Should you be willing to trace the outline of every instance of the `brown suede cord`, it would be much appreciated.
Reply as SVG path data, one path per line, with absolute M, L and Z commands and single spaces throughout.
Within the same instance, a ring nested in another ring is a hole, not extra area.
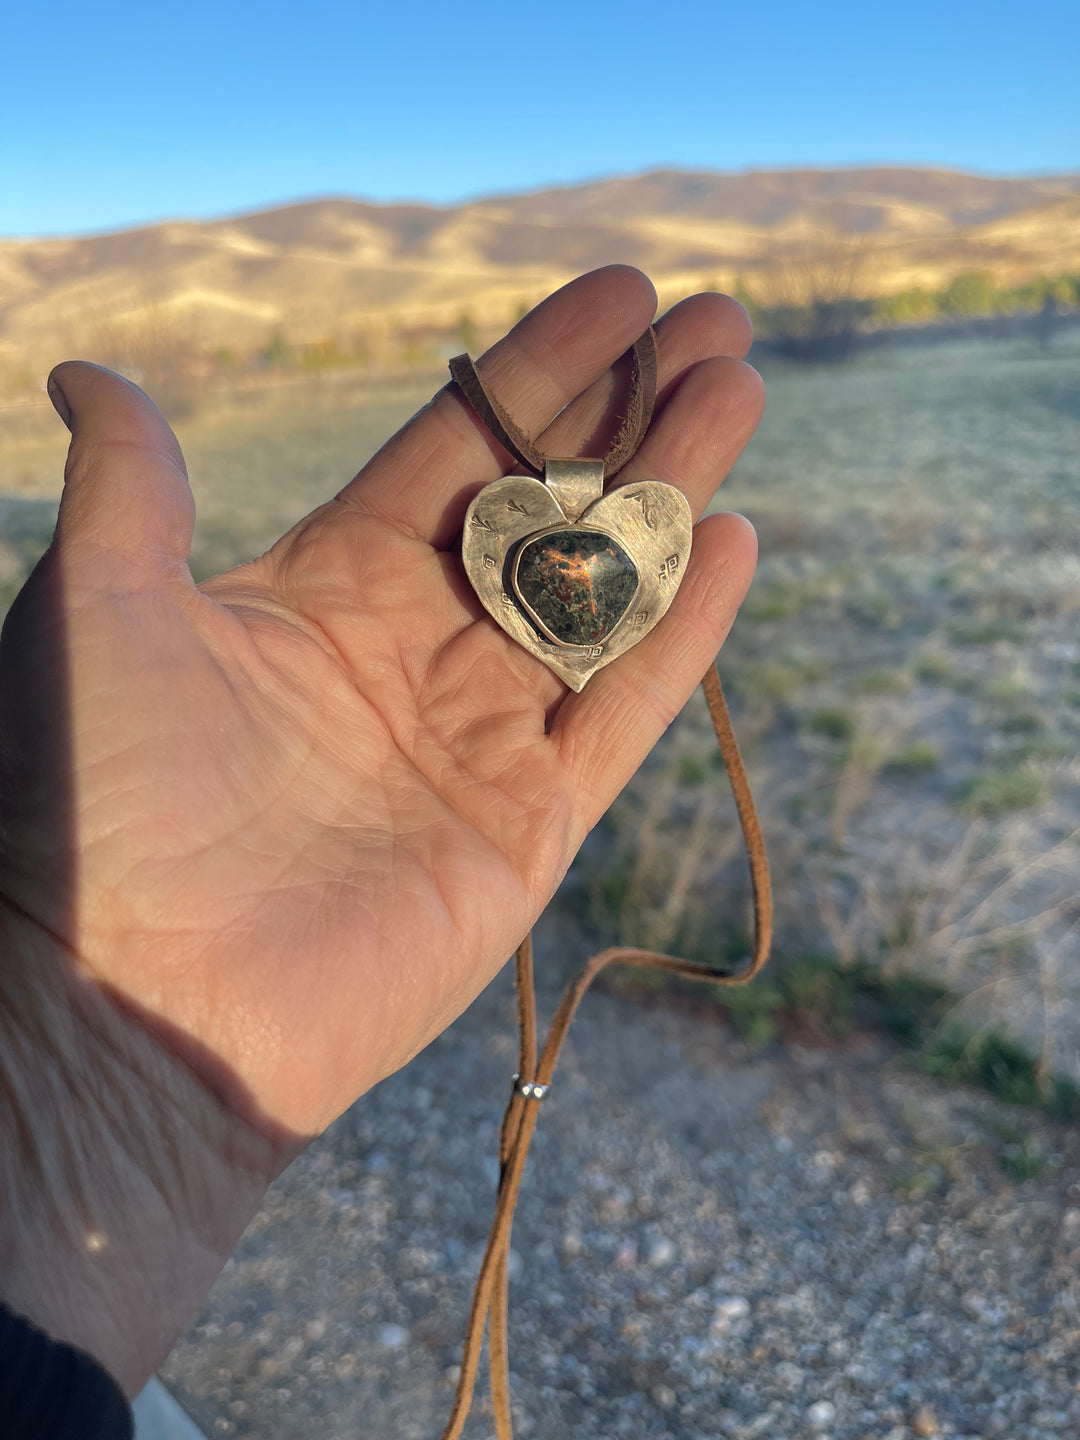
M 502 1123 L 499 1152 L 500 1174 L 494 1217 L 472 1301 L 456 1395 L 442 1440 L 459 1440 L 471 1408 L 485 1329 L 488 1333 L 492 1397 L 497 1440 L 513 1440 L 508 1367 L 508 1262 L 513 1217 L 531 1139 L 538 1119 L 540 1098 L 522 1091 L 550 1086 L 567 1032 L 586 991 L 601 972 L 611 965 L 640 966 L 722 986 L 743 985 L 759 972 L 769 956 L 772 931 L 771 879 L 760 825 L 716 668 L 711 665 L 701 683 L 733 793 L 749 860 L 754 902 L 754 945 L 747 965 L 737 971 L 635 948 L 613 947 L 593 956 L 565 988 L 539 1058 L 531 933 L 515 954 L 520 1046 L 517 1077 Z M 625 464 L 645 434 L 655 394 L 655 341 L 645 349 L 651 354 L 651 387 L 640 401 L 635 399 L 641 368 L 635 346 L 631 401 L 611 453 L 619 452 L 625 436 L 633 435 L 633 445 L 618 463 Z M 503 432 L 526 442 L 507 444 L 498 428 L 491 427 L 498 440 L 527 466 L 543 474 L 543 456 L 517 428 Z M 479 381 L 468 357 L 457 357 L 450 370 L 486 424 L 489 420 L 462 380 L 462 375 Z M 495 405 L 479 387 L 488 405 Z
M 658 356 L 654 329 L 650 327 L 631 349 L 630 390 L 626 412 L 604 458 L 605 479 L 611 479 L 636 452 L 650 424 L 656 399 Z M 471 358 L 465 353 L 448 361 L 451 376 L 486 427 L 504 448 L 537 477 L 542 478 L 547 458 L 534 441 L 521 430 L 502 406 L 485 388 Z

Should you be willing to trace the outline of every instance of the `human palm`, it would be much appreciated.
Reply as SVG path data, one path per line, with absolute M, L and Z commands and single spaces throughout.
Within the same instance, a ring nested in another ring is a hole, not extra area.
M 441 392 L 347 487 L 259 558 L 196 588 L 185 565 L 194 512 L 176 441 L 142 393 L 95 367 L 66 365 L 55 376 L 74 436 L 56 542 L 13 609 L 3 640 L 4 772 L 11 801 L 0 839 L 0 897 L 48 935 L 138 1031 L 214 1087 L 238 1125 L 307 1138 L 436 1035 L 489 980 L 536 919 L 582 840 L 685 701 L 726 635 L 754 567 L 754 535 L 737 516 L 714 516 L 698 525 L 687 575 L 670 612 L 653 633 L 574 694 L 491 622 L 466 582 L 456 547 L 466 503 L 509 462 L 452 390 Z M 548 454 L 589 453 L 611 429 L 620 387 L 608 368 L 650 321 L 656 297 L 642 275 L 617 266 L 577 280 L 536 310 L 484 359 L 484 378 L 526 429 L 540 430 Z M 715 295 L 683 302 L 659 326 L 661 410 L 625 479 L 650 475 L 681 486 L 699 516 L 761 414 L 757 376 L 734 359 L 750 341 L 743 313 Z

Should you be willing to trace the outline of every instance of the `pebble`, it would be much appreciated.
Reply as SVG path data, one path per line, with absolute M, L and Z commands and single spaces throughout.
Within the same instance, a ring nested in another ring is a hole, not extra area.
M 655 1268 L 663 1268 L 673 1264 L 677 1256 L 677 1248 L 673 1241 L 662 1235 L 652 1237 L 648 1245 L 645 1258 L 648 1264 Z
M 807 1421 L 814 1429 L 821 1430 L 832 1424 L 836 1416 L 836 1409 L 832 1402 L 825 1400 L 819 1400 L 810 1405 L 807 1409 L 806 1414 Z
M 634 1240 L 623 1240 L 615 1256 L 615 1266 L 621 1270 L 631 1270 L 638 1264 L 638 1249 Z
M 720 1336 L 727 1334 L 733 1325 L 749 1316 L 751 1309 L 750 1303 L 745 1297 L 735 1296 L 722 1298 L 715 1306 L 710 1328 L 713 1333 Z
M 597 991 L 581 1009 L 565 1061 L 565 1090 L 602 1104 L 552 1102 L 541 1118 L 514 1223 L 510 1320 L 511 1385 L 521 1440 L 675 1440 L 995 1440 L 1080 1439 L 1075 1357 L 1080 1288 L 1080 1131 L 1023 1115 L 1040 1153 L 1062 1157 L 1018 1192 L 994 1163 L 994 1126 L 1017 1125 L 1016 1112 L 974 1092 L 943 1090 L 927 1077 L 839 1048 L 820 1072 L 778 1052 L 726 1050 L 715 1017 L 646 1009 Z M 501 980 L 445 1035 L 341 1118 L 271 1190 L 196 1322 L 163 1367 L 164 1377 L 206 1435 L 354 1440 L 357 1435 L 429 1440 L 445 1425 L 475 1275 L 495 1200 L 481 1158 L 494 1154 L 508 1057 L 491 1040 L 504 1033 L 513 995 Z M 953 1155 L 937 1189 L 910 1197 L 895 1181 L 920 1153 L 910 1125 L 928 1121 Z M 482 1436 L 491 1423 L 486 1376 L 481 1374 L 474 1430 Z M 684 1070 L 666 1051 L 674 1034 L 681 1038 Z M 666 1077 L 643 1092 L 633 1081 L 642 1073 Z M 411 1086 L 427 1089 L 429 1106 L 415 1104 Z M 774 1122 L 791 1142 L 777 1147 Z M 328 1205 L 329 1191 L 353 1203 Z
M 719 1300 L 716 1305 L 716 1315 L 730 1321 L 742 1319 L 748 1316 L 752 1310 L 749 1300 L 742 1296 L 729 1296 Z

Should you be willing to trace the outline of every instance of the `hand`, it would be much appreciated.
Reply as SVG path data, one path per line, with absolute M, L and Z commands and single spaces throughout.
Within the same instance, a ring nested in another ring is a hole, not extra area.
M 196 588 L 185 565 L 195 516 L 178 443 L 153 405 L 135 386 L 92 366 L 70 362 L 53 373 L 53 396 L 73 435 L 55 541 L 12 608 L 0 652 L 0 917 L 9 945 L 0 998 L 10 1089 L 19 1099 L 20 1172 L 8 1182 L 9 1214 L 30 1215 L 34 1187 L 60 1188 L 62 1215 L 26 1223 L 55 1256 L 47 1290 L 12 1271 L 0 1292 L 56 1334 L 87 1346 L 136 1390 L 190 1317 L 275 1171 L 361 1093 L 402 1065 L 463 1010 L 533 925 L 584 838 L 687 699 L 724 639 L 754 571 L 755 539 L 745 520 L 720 514 L 698 524 L 686 576 L 669 613 L 653 633 L 574 694 L 491 622 L 465 580 L 456 548 L 465 507 L 480 487 L 513 466 L 450 387 L 442 391 L 343 490 L 257 559 Z M 481 363 L 486 383 L 528 431 L 552 454 L 591 453 L 611 433 L 621 389 L 608 368 L 651 321 L 656 296 L 640 273 L 615 266 L 576 280 L 531 313 Z M 742 309 L 719 296 L 698 296 L 678 306 L 659 324 L 661 404 L 647 440 L 620 480 L 652 476 L 680 486 L 698 517 L 758 421 L 763 401 L 758 376 L 737 360 L 751 339 Z M 33 1134 L 63 1133 L 75 1158 L 51 1176 Z M 60 1079 L 38 1085 L 40 1065 Z

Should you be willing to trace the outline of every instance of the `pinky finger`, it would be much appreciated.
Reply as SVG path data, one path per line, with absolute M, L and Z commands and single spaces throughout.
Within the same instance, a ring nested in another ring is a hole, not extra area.
M 739 514 L 727 513 L 709 516 L 695 528 L 693 550 L 685 578 L 666 617 L 645 639 L 594 677 L 580 694 L 567 696 L 552 723 L 551 735 L 582 801 L 575 819 L 582 831 L 571 838 L 575 848 L 619 793 L 684 705 L 723 644 L 753 577 L 757 552 L 755 531 Z

